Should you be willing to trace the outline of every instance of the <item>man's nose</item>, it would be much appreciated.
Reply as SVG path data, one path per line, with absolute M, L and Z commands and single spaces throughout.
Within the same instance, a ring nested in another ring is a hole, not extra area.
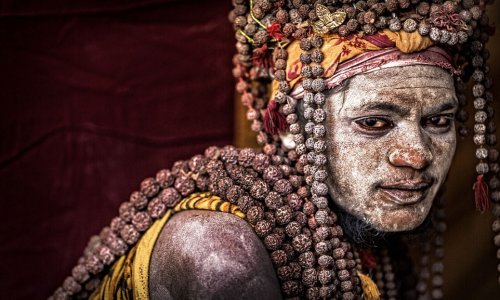
M 392 149 L 389 154 L 389 160 L 392 165 L 399 167 L 410 167 L 417 170 L 423 169 L 430 165 L 433 159 L 433 156 L 427 145 L 425 145 L 424 141 L 420 141 L 415 144 L 410 144 L 397 146 Z

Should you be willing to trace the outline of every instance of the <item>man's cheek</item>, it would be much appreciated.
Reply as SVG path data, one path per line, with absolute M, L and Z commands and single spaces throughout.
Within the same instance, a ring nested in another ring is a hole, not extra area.
M 441 181 L 444 181 L 444 178 L 448 172 L 453 158 L 455 153 L 456 147 L 456 140 L 454 135 L 450 138 L 435 139 L 431 140 L 431 145 L 433 152 L 435 158 L 432 164 L 434 169 L 439 175 Z

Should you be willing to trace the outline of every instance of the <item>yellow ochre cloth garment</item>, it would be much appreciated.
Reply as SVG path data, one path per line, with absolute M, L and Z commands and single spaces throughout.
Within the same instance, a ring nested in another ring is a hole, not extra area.
M 233 214 L 241 218 L 245 218 L 245 214 L 235 205 L 223 200 L 207 192 L 205 193 L 195 193 L 179 202 L 174 208 L 168 210 L 163 217 L 155 222 L 139 241 L 130 251 L 115 262 L 108 273 L 102 280 L 96 291 L 91 295 L 90 299 L 103 299 L 108 300 L 115 299 L 120 300 L 145 299 L 149 299 L 148 278 L 151 255 L 156 241 L 164 225 L 175 213 L 187 210 L 207 210 L 224 212 Z

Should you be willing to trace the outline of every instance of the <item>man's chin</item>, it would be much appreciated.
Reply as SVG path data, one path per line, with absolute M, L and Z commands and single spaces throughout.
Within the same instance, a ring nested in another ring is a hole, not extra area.
M 409 209 L 403 208 L 401 209 L 381 212 L 380 215 L 376 216 L 373 218 L 367 217 L 364 222 L 369 223 L 372 227 L 378 231 L 391 233 L 411 231 L 420 226 L 425 220 L 429 212 L 426 210 L 425 212 L 419 211 L 418 212 L 414 209 Z
M 391 212 L 390 215 L 384 217 L 382 222 L 375 220 L 371 222 L 364 221 L 352 214 L 340 209 L 335 209 L 340 223 L 346 236 L 355 243 L 361 246 L 374 246 L 386 243 L 389 238 L 400 236 L 412 236 L 418 234 L 426 234 L 432 232 L 432 219 L 429 213 L 424 217 L 415 219 L 415 215 L 408 215 L 404 212 L 398 212 L 396 217 L 391 215 L 396 212 Z M 410 222 L 407 220 L 413 220 Z

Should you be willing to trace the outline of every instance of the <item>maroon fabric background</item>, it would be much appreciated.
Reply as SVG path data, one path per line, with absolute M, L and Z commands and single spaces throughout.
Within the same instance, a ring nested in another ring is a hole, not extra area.
M 36 0 L 0 0 L 0 16 L 30 16 L 53 15 L 60 15 L 98 13 L 100 14 L 105 13 L 119 12 L 132 9 L 151 6 L 157 4 L 172 2 L 182 3 L 182 1 L 176 0 L 46 0 L 42 1 Z M 190 7 L 194 7 L 197 2 L 200 3 L 203 1 L 196 0 L 188 2 Z M 217 1 L 216 2 L 222 3 L 225 1 Z
M 0 5 L 0 127 L 0 212 L 2 220 L 0 228 L 0 299 L 44 299 L 60 284 L 76 262 L 91 234 L 95 234 L 116 215 L 119 204 L 127 199 L 143 178 L 154 175 L 159 168 L 170 167 L 175 160 L 186 159 L 213 144 L 232 144 L 233 118 L 233 80 L 231 74 L 231 58 L 234 42 L 232 30 L 226 16 L 231 7 L 230 1 L 48 1 L 3 1 Z

